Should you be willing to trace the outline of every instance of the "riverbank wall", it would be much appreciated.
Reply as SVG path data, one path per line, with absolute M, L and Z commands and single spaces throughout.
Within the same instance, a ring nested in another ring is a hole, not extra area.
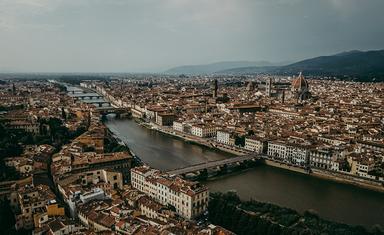
M 238 156 L 242 156 L 246 153 L 241 152 L 221 146 L 218 145 L 214 146 L 210 143 L 206 141 L 201 140 L 197 139 L 200 137 L 193 138 L 189 138 L 189 137 L 184 135 L 180 135 L 176 133 L 164 130 L 162 128 L 154 126 L 150 124 L 136 120 L 135 120 L 139 125 L 151 130 L 157 131 L 173 138 L 181 140 L 187 143 L 193 144 L 208 148 L 212 150 L 215 150 L 231 154 Z
M 318 169 L 312 169 L 312 171 L 309 175 L 323 179 L 330 180 L 341 183 L 353 185 L 363 188 L 380 192 L 384 192 L 384 187 L 382 183 L 369 180 L 351 175 L 335 172 L 331 172 L 326 170 Z
M 283 163 L 273 161 L 271 160 L 265 159 L 261 162 L 264 163 L 266 165 L 283 169 L 300 173 L 309 175 L 308 174 L 308 173 L 309 172 L 304 169 L 299 167 L 293 166 L 288 165 Z
M 302 168 L 294 166 L 286 165 L 286 164 L 273 161 L 265 159 L 262 163 L 269 166 L 275 167 L 308 175 L 313 177 L 320 178 L 324 180 L 328 180 L 340 183 L 353 185 L 359 187 L 376 191 L 384 192 L 384 187 L 381 182 L 376 182 L 368 180 L 363 178 L 341 173 L 319 169 L 311 169 L 311 173 Z
M 139 125 L 146 128 L 151 130 L 156 131 L 169 136 L 173 138 L 181 140 L 187 143 L 198 145 L 210 149 L 232 154 L 238 156 L 245 155 L 243 154 L 233 150 L 217 146 L 216 147 L 211 144 L 204 141 L 200 141 L 196 139 L 189 138 L 186 136 L 182 136 L 172 132 L 166 131 L 160 128 L 153 127 L 153 126 L 147 123 L 141 122 L 135 120 Z
M 300 173 L 308 175 L 314 177 L 346 184 L 354 185 L 359 187 L 377 191 L 384 192 L 384 187 L 382 183 L 368 180 L 363 178 L 337 172 L 320 169 L 316 169 L 312 168 L 310 173 L 302 168 L 294 166 L 286 165 L 286 164 L 273 161 L 265 159 L 262 163 L 266 165 L 283 169 Z

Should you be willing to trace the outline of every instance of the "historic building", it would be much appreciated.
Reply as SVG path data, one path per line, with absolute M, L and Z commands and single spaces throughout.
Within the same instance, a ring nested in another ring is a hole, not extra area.
M 185 180 L 180 178 L 180 177 L 168 175 L 147 166 L 142 166 L 131 169 L 131 182 L 133 187 L 144 193 L 151 198 L 156 200 L 159 203 L 163 205 L 169 205 L 173 206 L 177 214 L 187 219 L 192 219 L 204 213 L 207 209 L 209 197 L 209 193 L 208 188 L 199 183 Z
M 292 81 L 291 91 L 294 98 L 301 101 L 304 100 L 308 99 L 311 97 L 311 93 L 309 91 L 309 87 L 308 83 L 304 77 L 301 72 L 300 72 L 299 76 Z

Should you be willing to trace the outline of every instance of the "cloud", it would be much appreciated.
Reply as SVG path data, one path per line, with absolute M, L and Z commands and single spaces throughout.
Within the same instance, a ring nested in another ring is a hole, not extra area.
M 209 0 L 211 1 L 203 0 L 165 0 L 161 2 L 164 4 L 164 8 L 171 10 L 180 12 L 184 19 L 196 22 L 200 22 L 209 23 L 213 21 L 217 22 L 222 21 L 240 13 L 240 10 L 245 10 L 240 8 L 244 5 L 244 1 L 232 0 Z
M 50 30 L 64 26 L 61 24 L 57 25 L 49 22 L 49 20 L 42 23 L 33 21 L 38 17 L 43 17 L 46 15 L 68 6 L 75 7 L 85 6 L 94 1 L 90 0 L 0 0 L 0 29 L 7 30 L 14 30 L 37 29 L 42 29 Z M 109 0 L 112 2 L 118 0 Z
M 344 14 L 351 14 L 360 8 L 361 8 L 362 4 L 365 4 L 365 2 L 358 0 L 328 0 L 328 2 L 334 10 Z M 364 0 L 367 2 L 373 2 L 376 0 Z
M 60 2 L 59 0 L 0 0 L 0 29 L 11 30 L 15 30 L 31 26 L 32 27 L 37 27 L 37 24 L 31 23 L 26 20 L 30 17 L 45 13 L 54 10 Z
M 225 60 L 269 60 L 274 61 L 291 60 L 351 49 L 364 49 L 384 46 L 382 40 L 384 32 L 382 27 L 384 16 L 381 12 L 384 0 L 203 0 L 0 0 L 0 64 L 8 64 L 10 68 L 21 66 L 28 70 L 72 71 L 113 70 L 126 71 L 130 69 L 164 67 L 171 65 L 204 63 Z

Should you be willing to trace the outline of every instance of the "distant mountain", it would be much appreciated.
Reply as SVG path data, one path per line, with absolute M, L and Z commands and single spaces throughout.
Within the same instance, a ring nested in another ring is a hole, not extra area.
M 181 66 L 169 69 L 170 70 L 165 71 L 165 73 L 170 74 L 211 74 L 219 71 L 237 68 L 242 67 L 253 67 L 270 66 L 274 65 L 272 63 L 265 61 L 254 62 L 248 61 L 228 61 L 224 62 L 220 62 L 208 64 L 196 65 L 189 65 Z
M 279 66 L 259 66 L 261 67 L 255 66 L 251 66 L 249 67 L 241 67 L 223 70 L 215 72 L 215 74 L 223 74 L 221 75 L 228 74 L 257 74 L 270 73 L 280 68 Z
M 220 71 L 217 73 L 236 74 L 257 74 L 261 73 L 282 74 L 295 74 L 302 72 L 307 75 L 341 76 L 345 76 L 361 78 L 361 80 L 369 80 L 376 77 L 376 81 L 384 81 L 384 50 L 377 50 L 375 51 L 354 51 L 344 52 L 329 56 L 322 56 L 308 59 L 284 66 L 266 67 L 257 66 L 228 69 Z
M 358 53 L 360 53 L 364 51 L 356 50 L 352 50 L 350 51 L 346 51 L 333 55 L 336 56 L 344 56 L 353 54 Z
M 301 71 L 307 74 L 316 75 L 320 75 L 343 76 L 343 75 L 360 77 L 358 76 L 368 76 L 373 77 L 380 76 L 384 76 L 384 50 L 377 51 L 370 51 L 364 52 L 358 51 L 346 52 L 339 54 L 331 56 L 323 56 L 305 60 L 279 68 L 275 72 L 282 73 L 297 73 Z

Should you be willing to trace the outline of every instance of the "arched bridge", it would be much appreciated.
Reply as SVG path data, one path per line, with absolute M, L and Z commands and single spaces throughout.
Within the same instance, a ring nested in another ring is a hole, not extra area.
M 100 108 L 105 107 L 111 107 L 111 103 L 109 101 L 101 100 L 88 100 L 86 101 L 85 102 L 85 103 L 94 105 L 95 106 Z
M 129 108 L 119 108 L 111 106 L 107 107 L 103 107 L 99 108 L 96 109 L 98 110 L 100 114 L 105 115 L 113 113 L 115 114 L 130 113 L 131 111 L 131 109 Z
M 254 161 L 259 160 L 264 156 L 256 154 L 250 154 L 252 155 L 240 156 L 222 160 L 206 162 L 189 166 L 168 171 L 167 173 L 171 175 L 173 174 L 176 175 L 181 175 L 189 173 L 197 172 L 202 170 L 206 170 L 219 167 L 224 167 L 222 166 L 228 165 L 245 162 L 246 161 Z
M 102 99 L 103 97 L 104 96 L 97 94 L 99 93 L 69 93 L 69 96 L 73 97 L 75 99 L 79 100 L 83 100 Z

